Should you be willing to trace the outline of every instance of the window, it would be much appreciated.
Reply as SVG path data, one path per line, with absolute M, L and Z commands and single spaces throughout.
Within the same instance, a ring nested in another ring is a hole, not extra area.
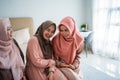
M 120 60 L 120 0 L 93 0 L 93 5 L 94 3 L 93 10 L 93 29 L 95 33 L 94 38 L 93 45 L 93 49 L 95 50 L 93 50 L 95 54 L 100 54 L 98 55 L 106 56 L 111 58 L 118 59 Z

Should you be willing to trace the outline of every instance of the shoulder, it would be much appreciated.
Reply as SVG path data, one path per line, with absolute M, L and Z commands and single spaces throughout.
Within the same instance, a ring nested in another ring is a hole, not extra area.
M 81 48 L 82 44 L 84 44 L 84 37 L 79 34 L 76 34 L 75 41 L 77 49 Z
M 29 39 L 28 44 L 38 44 L 38 40 L 36 36 L 33 36 Z
M 52 43 L 56 42 L 56 41 L 59 37 L 58 38 L 59 35 L 58 34 L 56 35 L 52 38 Z
M 29 40 L 29 42 L 34 41 L 38 41 L 37 37 L 36 36 L 32 36 Z
M 54 40 L 58 38 L 59 38 L 59 34 L 56 34 L 53 38 L 52 40 Z
M 84 41 L 84 37 L 82 36 L 78 33 L 76 35 L 77 37 L 76 38 L 81 41 Z
M 55 35 L 52 39 L 51 41 L 54 41 L 57 35 Z
M 13 38 L 12 40 L 15 45 L 17 45 L 18 48 L 19 46 L 19 45 L 17 41 Z

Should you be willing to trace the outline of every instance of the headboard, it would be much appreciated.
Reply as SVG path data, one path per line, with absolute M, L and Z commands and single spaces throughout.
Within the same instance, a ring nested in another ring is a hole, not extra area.
M 19 30 L 25 28 L 29 28 L 30 35 L 31 37 L 34 33 L 34 23 L 32 17 L 14 17 L 16 18 L 12 17 L 10 19 L 9 17 L 12 27 L 13 31 Z
M 26 55 L 27 43 L 31 35 L 32 36 L 34 33 L 34 23 L 32 17 L 14 17 L 16 18 L 13 17 L 8 19 L 10 19 L 10 20 L 13 31 L 13 35 L 12 33 L 14 40 L 15 38 L 18 43 L 20 47 L 24 54 L 25 62 L 26 64 Z

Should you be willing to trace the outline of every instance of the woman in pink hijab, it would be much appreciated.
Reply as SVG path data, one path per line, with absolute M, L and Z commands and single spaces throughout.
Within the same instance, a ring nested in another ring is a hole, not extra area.
M 24 68 L 25 66 L 23 60 L 24 62 L 23 57 L 24 57 L 22 52 L 16 41 L 12 38 L 12 31 L 10 26 L 11 26 L 9 19 L 5 18 L 0 18 L 0 80 L 23 80 L 23 74 Z
M 83 49 L 83 47 L 84 39 L 76 29 L 75 20 L 74 22 L 73 18 L 68 16 L 61 20 L 60 24 L 58 26 L 59 33 L 55 36 L 52 42 L 53 44 L 54 54 L 56 59 L 57 65 L 65 75 L 68 79 L 69 80 L 82 80 L 82 74 L 81 76 L 79 68 L 80 62 L 80 55 Z

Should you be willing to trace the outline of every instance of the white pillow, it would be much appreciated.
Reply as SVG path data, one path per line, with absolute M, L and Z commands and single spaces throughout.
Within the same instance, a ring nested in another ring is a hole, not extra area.
M 13 32 L 13 38 L 19 43 L 17 44 L 22 44 L 27 43 L 30 37 L 29 30 L 29 28 L 23 28 L 25 29 L 21 29 Z

